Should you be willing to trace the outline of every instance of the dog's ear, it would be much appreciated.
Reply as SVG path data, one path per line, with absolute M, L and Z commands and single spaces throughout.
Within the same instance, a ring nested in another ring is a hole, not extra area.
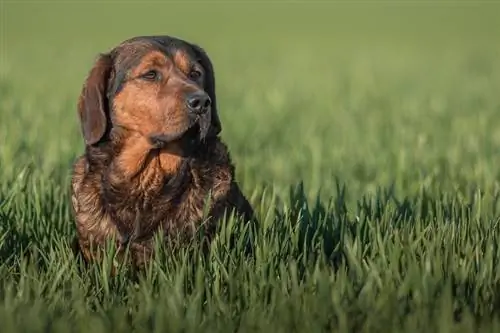
M 222 128 L 218 113 L 216 97 L 215 84 L 215 75 L 213 65 L 205 50 L 199 46 L 195 44 L 191 44 L 191 45 L 197 56 L 201 64 L 205 70 L 205 79 L 204 86 L 207 93 L 210 97 L 212 102 L 211 107 L 211 126 L 208 132 L 208 137 L 215 137 L 221 132 Z
M 86 145 L 93 145 L 99 142 L 103 137 L 107 129 L 108 109 L 109 108 L 107 95 L 108 83 L 111 74 L 112 64 L 112 58 L 107 54 L 100 54 L 87 77 L 79 98 L 78 105 L 78 111 L 80 119 L 82 132 Z

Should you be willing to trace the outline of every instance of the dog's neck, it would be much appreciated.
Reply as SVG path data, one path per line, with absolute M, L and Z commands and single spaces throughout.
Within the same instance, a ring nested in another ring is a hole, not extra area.
M 127 193 L 131 196 L 153 195 L 168 192 L 180 191 L 182 186 L 177 185 L 192 182 L 196 185 L 203 186 L 203 179 L 199 179 L 197 169 L 202 168 L 209 169 L 217 165 L 230 165 L 229 156 L 226 146 L 216 137 L 199 144 L 189 155 L 184 155 L 182 150 L 177 145 L 169 146 L 162 149 L 153 148 L 147 138 L 138 134 L 123 136 L 115 135 L 112 140 L 101 143 L 94 147 L 87 147 L 87 157 L 91 165 L 98 165 L 103 172 L 102 176 L 107 184 L 116 190 L 120 188 L 127 189 L 137 189 L 138 193 Z M 232 176 L 233 171 L 231 166 L 231 174 Z

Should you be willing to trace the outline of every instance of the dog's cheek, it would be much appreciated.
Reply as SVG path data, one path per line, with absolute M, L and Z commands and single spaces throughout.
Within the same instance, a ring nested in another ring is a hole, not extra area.
M 146 104 L 141 97 L 145 93 L 138 88 L 141 88 L 131 84 L 127 84 L 122 90 L 113 100 L 112 122 L 116 125 L 122 126 L 130 130 L 141 132 L 141 128 L 148 120 L 143 118 L 146 113 L 147 115 Z
M 170 133 L 169 129 L 172 125 L 181 122 L 175 116 L 178 112 L 172 112 L 176 105 L 172 97 L 163 97 L 157 93 L 158 90 L 146 85 L 128 86 L 115 100 L 115 123 L 137 132 L 145 136 L 156 134 L 166 134 Z M 168 119 L 170 115 L 174 115 L 172 119 Z
M 113 101 L 112 106 L 111 118 L 112 122 L 115 126 L 122 126 L 127 129 L 132 130 L 137 130 L 134 125 L 134 121 L 130 118 L 131 112 L 127 109 L 134 106 L 129 104 L 129 102 L 125 95 L 124 97 L 122 91 L 122 94 L 116 96 Z
M 189 124 L 189 120 L 186 108 L 185 108 L 183 100 L 179 97 L 185 95 L 180 91 L 178 92 L 172 92 L 168 95 L 166 95 L 160 100 L 158 112 L 162 121 L 156 122 L 161 124 L 161 131 L 165 134 L 177 134 L 182 131 L 186 130 Z

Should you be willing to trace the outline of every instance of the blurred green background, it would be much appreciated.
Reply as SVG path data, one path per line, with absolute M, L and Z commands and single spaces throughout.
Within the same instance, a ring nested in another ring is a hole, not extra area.
M 386 182 L 400 173 L 413 173 L 411 169 L 430 159 L 423 167 L 432 167 L 431 156 L 465 153 L 457 141 L 472 136 L 481 142 L 485 134 L 499 133 L 488 117 L 498 114 L 500 5 L 483 1 L 424 1 L 353 1 L 206 1 L 2 1 L 2 60 L 0 66 L 3 93 L 0 125 L 1 154 L 4 168 L 19 166 L 27 157 L 36 159 L 50 171 L 82 150 L 75 105 L 83 80 L 98 52 L 106 51 L 124 39 L 140 34 L 170 34 L 196 42 L 206 48 L 215 63 L 221 116 L 224 123 L 223 136 L 233 150 L 242 178 L 249 176 L 253 186 L 268 182 L 284 187 L 303 178 L 315 190 L 335 175 L 348 179 L 357 169 L 360 176 L 352 178 L 353 186 L 367 186 L 370 178 L 356 185 L 358 178 L 376 174 L 378 182 Z M 426 150 L 426 155 L 418 159 L 419 149 Z

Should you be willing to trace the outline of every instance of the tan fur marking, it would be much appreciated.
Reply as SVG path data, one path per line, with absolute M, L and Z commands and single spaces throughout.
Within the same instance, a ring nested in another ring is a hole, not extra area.
M 172 153 L 164 150 L 160 151 L 159 156 L 158 155 L 160 167 L 164 173 L 164 174 L 169 175 L 175 174 L 178 171 L 181 164 L 182 159 L 178 154 Z
M 142 74 L 151 69 L 159 69 L 157 70 L 164 69 L 168 68 L 171 64 L 171 60 L 162 53 L 158 51 L 151 51 L 141 58 L 139 65 L 134 68 L 131 72 L 131 77 L 135 77 Z
M 126 137 L 121 153 L 115 157 L 114 166 L 117 173 L 112 173 L 110 177 L 112 182 L 116 182 L 131 181 L 135 176 L 141 185 L 146 187 L 151 186 L 155 183 L 160 187 L 162 177 L 175 174 L 178 170 L 182 161 L 181 154 L 181 150 L 177 143 L 170 144 L 169 147 L 161 150 L 155 149 L 146 137 L 134 133 Z
M 173 59 L 176 66 L 184 73 L 188 73 L 191 68 L 191 64 L 189 58 L 186 53 L 181 50 L 177 50 L 174 55 Z
M 148 155 L 153 147 L 146 137 L 136 134 L 132 134 L 126 138 L 121 153 L 116 158 L 114 162 L 120 172 L 125 179 L 129 180 L 141 173 L 146 166 Z

